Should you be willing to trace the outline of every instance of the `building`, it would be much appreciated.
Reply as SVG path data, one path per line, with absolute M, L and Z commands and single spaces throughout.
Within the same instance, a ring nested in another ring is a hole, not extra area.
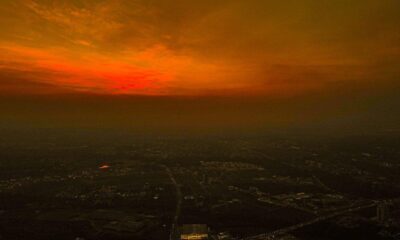
M 209 236 L 208 232 L 209 232 L 207 225 L 203 224 L 185 224 L 180 227 L 180 239 L 183 240 L 207 240 Z
M 378 222 L 383 223 L 385 223 L 388 219 L 390 214 L 389 209 L 389 204 L 386 202 L 382 202 L 377 205 L 377 218 Z

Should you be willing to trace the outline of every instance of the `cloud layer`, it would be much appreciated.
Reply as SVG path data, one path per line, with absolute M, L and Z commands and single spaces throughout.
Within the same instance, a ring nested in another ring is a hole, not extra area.
M 397 11 L 400 7 L 400 2 L 395 0 L 319 1 L 304 0 L 300 1 L 227 0 L 223 1 L 145 0 L 61 0 L 57 1 L 43 0 L 3 0 L 0 6 L 0 91 L 7 94 L 18 93 L 84 92 L 106 94 L 181 95 L 224 95 L 239 94 L 284 96 L 332 89 L 366 87 L 371 91 L 375 88 L 397 88 L 400 74 L 400 16 Z

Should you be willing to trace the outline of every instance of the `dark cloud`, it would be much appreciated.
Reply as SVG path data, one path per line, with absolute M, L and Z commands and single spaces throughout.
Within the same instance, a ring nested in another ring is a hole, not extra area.
M 33 93 L 38 94 L 65 94 L 73 91 L 59 86 L 54 84 L 48 83 L 47 79 L 51 78 L 60 74 L 56 73 L 50 73 L 47 71 L 24 71 L 13 69 L 1 69 L 0 74 L 0 95 L 12 95 L 14 94 L 21 95 L 25 94 L 30 95 Z

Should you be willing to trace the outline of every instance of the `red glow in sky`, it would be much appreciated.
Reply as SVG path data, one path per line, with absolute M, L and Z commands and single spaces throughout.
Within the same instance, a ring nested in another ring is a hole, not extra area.
M 178 95 L 229 95 L 234 94 L 283 96 L 346 86 L 352 87 L 377 82 L 383 85 L 399 77 L 400 49 L 399 18 L 397 12 L 399 1 L 353 1 L 349 3 L 309 1 L 305 2 L 274 3 L 267 1 L 244 1 L 229 0 L 216 3 L 212 1 L 172 1 L 156 0 L 151 2 L 122 0 L 112 1 L 98 1 L 88 0 L 66 1 L 15 0 L 1 2 L 0 10 L 0 93 L 36 93 L 81 92 L 101 94 Z

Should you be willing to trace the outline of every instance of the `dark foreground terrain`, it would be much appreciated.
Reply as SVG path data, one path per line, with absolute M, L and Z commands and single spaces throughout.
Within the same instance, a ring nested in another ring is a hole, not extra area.
M 336 137 L 294 135 L 234 136 L 225 137 L 215 136 L 147 136 L 113 132 L 42 130 L 31 131 L 2 130 L 0 136 L 0 239 L 145 239 L 147 240 L 176 238 L 178 226 L 182 224 L 200 223 L 209 225 L 211 239 L 399 239 L 400 223 L 400 135 L 392 133 Z

